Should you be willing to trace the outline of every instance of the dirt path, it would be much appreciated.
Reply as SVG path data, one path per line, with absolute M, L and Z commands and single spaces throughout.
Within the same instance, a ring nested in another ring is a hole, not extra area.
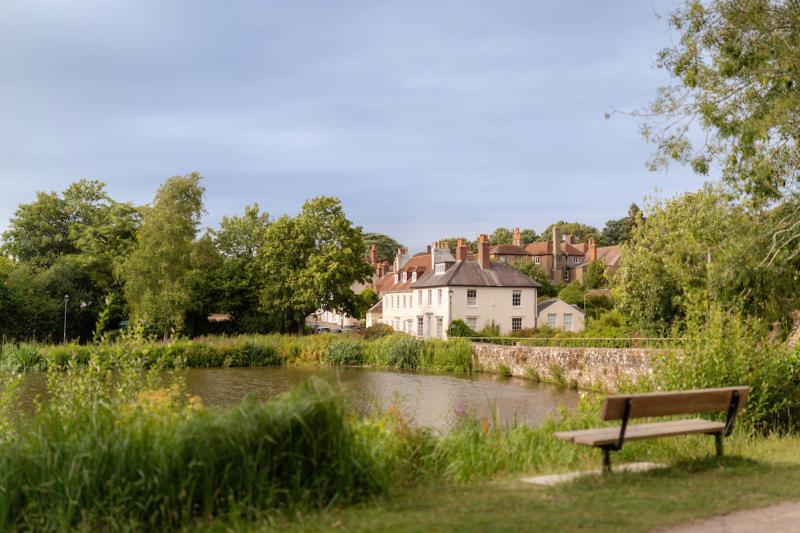
M 788 502 L 768 507 L 734 512 L 698 521 L 673 528 L 657 530 L 665 533 L 714 533 L 723 532 L 728 533 L 773 532 L 800 532 L 800 502 Z

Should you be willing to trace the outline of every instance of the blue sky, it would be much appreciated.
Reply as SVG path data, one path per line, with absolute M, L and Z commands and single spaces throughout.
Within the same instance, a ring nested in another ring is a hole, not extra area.
M 665 20 L 656 18 L 676 7 L 673 1 L 373 1 L 162 1 L 4 0 L 0 7 L 0 230 L 5 228 L 18 203 L 32 201 L 36 190 L 62 190 L 78 177 L 102 179 L 115 199 L 146 203 L 164 178 L 197 170 L 205 177 L 207 226 L 255 201 L 272 215 L 297 212 L 305 198 L 326 194 L 340 197 L 350 218 L 368 231 L 386 232 L 416 250 L 443 236 L 489 232 L 498 226 L 542 228 L 560 218 L 602 226 L 607 219 L 623 216 L 629 204 L 659 191 L 662 197 L 698 187 L 703 179 L 677 166 L 667 173 L 649 173 L 644 166 L 651 149 L 640 137 L 636 120 L 625 116 L 603 117 L 611 109 L 641 109 L 669 79 L 653 65 L 657 51 L 670 43 Z

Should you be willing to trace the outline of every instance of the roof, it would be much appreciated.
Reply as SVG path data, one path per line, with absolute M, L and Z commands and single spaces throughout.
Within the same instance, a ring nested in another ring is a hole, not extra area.
M 422 253 L 415 255 L 408 260 L 402 268 L 397 272 L 398 276 L 398 282 L 394 284 L 394 273 L 392 273 L 388 283 L 383 286 L 383 292 L 389 292 L 410 291 L 412 287 L 412 273 L 417 271 L 417 280 L 427 271 L 431 270 L 431 255 L 426 253 Z M 405 271 L 407 278 L 406 282 L 402 282 L 402 275 Z
M 529 254 L 534 256 L 551 255 L 553 248 L 551 241 L 532 242 L 525 246 L 524 250 Z M 583 249 L 583 243 L 578 243 L 574 244 L 563 242 L 561 244 L 561 253 L 571 256 L 582 256 L 586 254 Z
M 416 281 L 412 287 L 417 288 L 449 286 L 486 287 L 511 287 L 532 288 L 541 287 L 541 285 L 512 266 L 502 262 L 493 262 L 490 269 L 482 269 L 477 261 L 458 261 L 444 273 L 438 274 L 434 272 L 428 272 Z
M 527 256 L 532 254 L 520 246 L 515 245 L 511 244 L 501 244 L 490 247 L 490 255 L 516 255 Z
M 617 267 L 621 257 L 621 245 L 613 245 L 611 246 L 597 247 L 596 251 L 597 253 L 597 260 L 602 262 L 607 266 L 612 268 Z M 584 258 L 584 260 L 579 266 L 587 266 L 590 262 L 587 254 Z
M 378 302 L 371 307 L 369 308 L 368 313 L 377 312 L 382 312 L 383 308 L 383 300 L 382 298 L 378 300 Z
M 557 298 L 552 298 L 542 302 L 537 305 L 537 314 L 541 314 L 545 310 L 555 304 L 559 303 L 559 302 L 578 311 L 583 315 L 584 311 L 579 307 L 575 305 L 569 304 L 562 300 Z
M 393 272 L 388 272 L 374 282 L 374 286 L 375 290 L 378 294 L 382 293 L 389 288 L 390 288 L 393 282 Z

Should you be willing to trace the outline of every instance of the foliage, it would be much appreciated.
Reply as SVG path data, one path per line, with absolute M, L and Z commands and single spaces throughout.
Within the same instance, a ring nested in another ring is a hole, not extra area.
M 500 337 L 500 326 L 493 321 L 489 323 L 485 324 L 483 328 L 478 332 L 478 336 L 483 337 Z
M 500 228 L 495 229 L 495 231 L 489 235 L 489 241 L 491 245 L 506 244 L 512 244 L 513 239 L 513 235 L 512 231 L 507 228 L 500 227 Z
M 394 332 L 393 328 L 387 324 L 377 323 L 365 329 L 365 340 L 373 340 L 381 338 L 390 335 Z
M 583 305 L 584 289 L 580 282 L 574 281 L 568 284 L 558 292 L 558 298 L 571 305 Z
M 370 308 L 378 302 L 379 297 L 376 291 L 372 287 L 367 287 L 360 293 L 356 295 L 355 305 L 354 308 L 355 312 L 354 316 L 362 320 L 366 318 L 366 315 Z
M 365 249 L 360 227 L 354 227 L 346 217 L 338 199 L 327 197 L 319 197 L 305 202 L 300 214 L 293 218 L 285 216 L 273 222 L 265 231 L 265 241 L 259 257 L 260 272 L 264 278 L 264 288 L 261 295 L 262 306 L 281 323 L 282 331 L 297 327 L 301 332 L 306 317 L 318 309 L 324 309 L 356 314 L 357 297 L 350 287 L 353 282 L 365 282 L 372 273 L 371 267 L 361 259 Z
M 404 246 L 392 238 L 384 234 L 367 232 L 363 234 L 363 239 L 367 252 L 373 244 L 376 246 L 377 256 L 377 260 L 380 262 L 384 261 L 392 263 L 398 250 Z
M 131 309 L 133 318 L 151 323 L 163 331 L 165 336 L 170 329 L 182 327 L 184 314 L 191 303 L 190 286 L 196 273 L 193 263 L 193 243 L 197 233 L 203 208 L 203 188 L 200 184 L 201 177 L 196 172 L 186 176 L 176 176 L 169 179 L 159 188 L 152 207 L 145 211 L 143 223 L 138 235 L 136 248 L 125 262 L 122 271 L 126 282 L 125 295 Z
M 463 321 L 459 319 L 451 320 L 447 333 L 448 337 L 474 337 L 478 336 L 477 332 L 471 328 Z
M 551 237 L 553 228 L 557 226 L 560 230 L 562 236 L 571 235 L 574 237 L 576 242 L 586 242 L 589 238 L 593 238 L 596 241 L 601 241 L 601 233 L 596 227 L 576 222 L 568 222 L 562 220 L 550 225 L 542 232 L 542 237 L 546 236 L 548 239 Z
M 637 225 L 641 223 L 643 219 L 642 210 L 633 202 L 629 208 L 627 216 L 619 219 L 613 219 L 608 221 L 602 231 L 600 238 L 597 242 L 598 245 L 605 246 L 621 244 L 628 242 L 630 240 Z
M 423 345 L 422 341 L 406 336 L 402 336 L 389 345 L 387 364 L 388 367 L 396 370 L 412 370 L 418 367 L 418 363 Z
M 596 289 L 606 287 L 608 284 L 608 279 L 606 273 L 606 269 L 604 265 L 601 261 L 591 261 L 584 272 L 582 282 L 585 289 Z
M 355 339 L 341 339 L 333 342 L 329 345 L 325 360 L 328 364 L 335 365 L 361 365 L 365 363 L 365 351 L 363 343 Z
M 534 230 L 526 228 L 521 230 L 521 237 L 523 246 L 530 243 L 537 242 L 539 239 L 539 237 Z
M 760 432 L 795 430 L 800 413 L 800 352 L 788 353 L 784 346 L 765 342 L 767 329 L 760 320 L 731 313 L 716 305 L 694 300 L 689 307 L 686 325 L 686 340 L 682 354 L 666 353 L 657 360 L 653 386 L 658 389 L 676 390 L 741 385 L 749 385 L 751 389 L 747 407 L 741 414 L 741 424 L 752 430 Z

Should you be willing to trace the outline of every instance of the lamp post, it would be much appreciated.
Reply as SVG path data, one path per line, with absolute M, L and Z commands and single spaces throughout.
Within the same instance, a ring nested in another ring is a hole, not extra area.
M 66 343 L 66 338 L 67 316 L 67 306 L 69 298 L 69 295 L 64 294 L 64 310 L 63 331 L 63 342 Z

